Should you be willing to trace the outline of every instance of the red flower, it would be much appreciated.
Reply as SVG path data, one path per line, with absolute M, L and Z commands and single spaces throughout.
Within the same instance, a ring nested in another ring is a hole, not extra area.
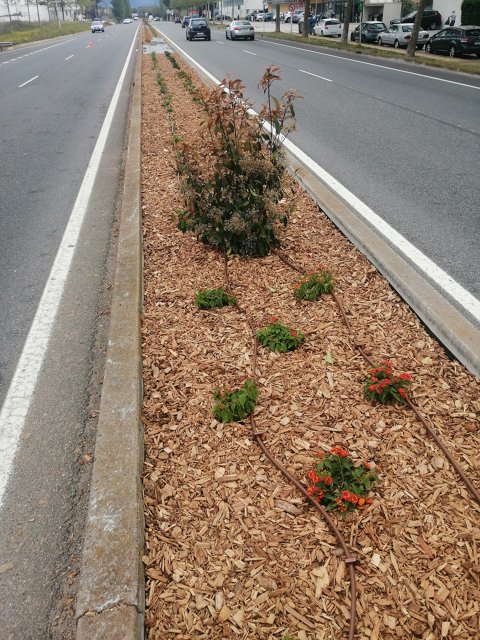
M 314 470 L 310 470 L 307 474 L 307 478 L 314 484 L 318 483 L 320 480 L 320 478 Z
M 323 479 L 323 483 L 328 486 L 330 486 L 333 482 L 333 478 L 330 476 L 324 476 Z
M 350 492 L 348 490 L 344 490 L 343 492 L 342 490 L 341 496 L 340 496 L 342 500 L 344 500 L 349 501 L 351 496 Z
M 271 323 L 275 323 L 277 322 L 279 318 L 275 316 L 274 315 L 271 319 Z
M 317 501 L 319 502 L 323 499 L 324 495 L 324 493 L 321 489 L 320 491 L 319 489 L 317 497 Z
M 316 487 L 312 485 L 307 488 L 307 493 L 311 496 L 313 496 L 314 495 L 316 491 Z
M 365 460 L 364 467 L 366 470 L 370 470 L 371 468 L 370 462 L 366 461 Z

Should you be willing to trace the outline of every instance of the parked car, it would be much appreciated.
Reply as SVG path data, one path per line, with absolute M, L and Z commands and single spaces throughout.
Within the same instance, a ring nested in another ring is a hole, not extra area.
M 315 35 L 322 36 L 336 36 L 341 37 L 342 33 L 342 25 L 338 19 L 333 19 L 323 19 L 318 22 L 314 27 L 314 31 Z
M 226 15 L 218 14 L 215 15 L 215 20 L 218 21 L 231 21 L 231 17 Z
M 198 15 L 194 16 L 190 16 L 190 15 L 184 17 L 182 21 L 182 28 L 186 28 L 189 23 L 190 19 L 194 17 L 196 18 L 200 17 Z
M 247 20 L 254 21 L 256 20 L 256 18 L 258 11 L 256 10 L 252 10 L 251 12 L 247 13 L 246 18 Z
M 237 20 L 231 22 L 227 27 L 225 33 L 226 39 L 232 39 L 230 40 L 241 39 L 245 39 L 254 40 L 254 28 L 249 21 L 245 20 Z
M 211 31 L 207 21 L 205 18 L 191 18 L 186 28 L 186 39 L 191 41 L 197 38 L 201 38 L 210 41 L 211 39 Z
M 448 27 L 431 36 L 428 40 L 425 46 L 425 50 L 429 53 L 448 53 L 450 57 L 461 56 L 464 54 L 474 54 L 480 58 L 480 26 L 462 26 L 458 27 Z
M 382 32 L 378 35 L 377 42 L 380 46 L 386 44 L 396 47 L 394 48 L 407 47 L 412 37 L 413 29 L 413 25 L 409 24 L 392 24 L 387 30 Z M 429 36 L 429 32 L 421 30 L 418 35 L 417 48 L 422 49 Z
M 361 33 L 361 43 L 376 43 L 379 34 L 387 30 L 386 24 L 382 22 L 372 21 L 370 22 L 364 22 L 357 26 L 352 32 L 350 37 L 351 41 L 358 41 L 360 37 L 360 31 Z
M 285 23 L 297 23 L 302 19 L 303 21 L 304 11 L 300 9 L 295 9 L 297 10 L 287 12 L 285 15 L 284 20 Z
M 129 24 L 133 22 L 134 21 L 130 18 L 126 18 L 123 20 L 123 24 Z
M 99 32 L 104 32 L 104 27 L 103 23 L 99 20 L 94 20 L 91 25 L 91 31 L 92 33 Z
M 442 16 L 438 11 L 434 10 L 428 9 L 424 10 L 421 22 L 421 28 L 425 30 L 433 30 L 440 29 L 442 25 Z M 405 24 L 406 23 L 414 23 L 416 17 L 417 11 L 413 11 L 400 19 L 391 20 L 390 24 L 399 23 Z
M 181 18 L 180 17 L 176 17 L 175 19 L 175 23 L 177 24 L 181 24 L 182 22 Z
M 258 21 L 262 21 L 266 22 L 269 21 L 273 21 L 275 15 L 271 12 L 258 12 L 256 16 L 256 20 Z

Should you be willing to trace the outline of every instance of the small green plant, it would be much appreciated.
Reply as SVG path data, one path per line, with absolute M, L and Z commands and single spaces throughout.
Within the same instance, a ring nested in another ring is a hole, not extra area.
M 299 331 L 293 329 L 279 322 L 278 318 L 273 317 L 270 324 L 257 332 L 257 338 L 261 345 L 268 348 L 272 351 L 283 352 L 294 350 L 304 342 L 304 335 Z
M 317 272 L 306 276 L 298 282 L 294 289 L 294 297 L 298 300 L 316 301 L 321 295 L 329 293 L 333 290 L 334 286 L 333 275 L 327 270 L 321 269 Z
M 152 64 L 153 68 L 156 68 L 158 63 L 157 56 L 156 52 L 152 51 L 151 54 Z
M 157 83 L 159 87 L 160 93 L 164 95 L 167 93 L 167 86 L 165 81 L 162 75 L 158 72 L 156 77 Z
M 180 67 L 178 63 L 173 54 L 166 50 L 165 55 L 169 61 L 170 61 L 174 68 L 179 69 Z
M 355 466 L 348 451 L 339 446 L 333 446 L 328 454 L 320 453 L 316 454 L 317 461 L 314 468 L 307 473 L 307 478 L 311 484 L 306 491 L 313 497 L 328 511 L 337 510 L 344 516 L 349 512 L 364 508 L 372 503 L 372 499 L 368 495 L 370 491 L 378 481 L 378 477 L 368 461 L 359 466 Z
M 391 362 L 387 361 L 383 361 L 380 365 L 371 369 L 367 378 L 364 383 L 364 395 L 366 399 L 373 401 L 377 401 L 383 404 L 389 404 L 404 403 L 407 396 L 407 390 L 411 383 L 411 376 L 406 373 L 401 373 L 397 375 L 393 375 L 393 366 Z
M 195 295 L 195 305 L 200 309 L 207 309 L 218 308 L 229 305 L 235 305 L 235 299 L 227 294 L 223 288 L 218 288 L 216 289 L 211 289 L 199 290 Z
M 213 395 L 216 402 L 213 408 L 213 414 L 216 419 L 222 422 L 236 422 L 241 421 L 251 414 L 255 407 L 258 396 L 258 389 L 255 383 L 250 379 L 246 379 L 242 387 L 238 390 L 228 392 L 224 392 L 218 387 L 216 387 Z

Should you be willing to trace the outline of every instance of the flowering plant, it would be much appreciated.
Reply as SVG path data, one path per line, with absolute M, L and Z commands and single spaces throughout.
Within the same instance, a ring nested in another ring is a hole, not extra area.
M 277 317 L 273 317 L 270 324 L 256 333 L 257 337 L 261 345 L 267 347 L 272 351 L 285 352 L 296 349 L 304 340 L 304 335 L 299 331 L 294 330 L 280 322 Z
M 242 387 L 238 390 L 228 392 L 224 392 L 218 387 L 216 387 L 213 394 L 216 401 L 212 411 L 215 418 L 222 422 L 238 422 L 249 416 L 255 407 L 258 396 L 258 389 L 255 383 L 250 379 L 246 379 Z
M 300 301 L 302 300 L 315 301 L 323 294 L 329 293 L 334 289 L 333 276 L 329 270 L 321 269 L 317 272 L 306 276 L 298 282 L 294 289 L 294 297 Z
M 195 295 L 195 305 L 200 309 L 206 309 L 217 308 L 229 305 L 235 305 L 235 299 L 227 294 L 223 288 L 219 288 L 217 289 L 213 289 L 199 290 Z
M 360 466 L 355 466 L 348 451 L 339 446 L 333 446 L 328 454 L 320 453 L 316 454 L 317 460 L 315 467 L 306 474 L 310 484 L 306 491 L 329 511 L 337 509 L 344 515 L 358 508 L 363 508 L 371 504 L 372 500 L 368 495 L 371 489 L 378 481 L 378 477 L 376 473 L 371 467 L 370 463 L 366 462 Z
M 387 361 L 383 361 L 379 366 L 370 369 L 369 375 L 364 383 L 364 397 L 369 400 L 378 401 L 382 404 L 395 403 L 404 403 L 407 396 L 407 390 L 411 383 L 411 376 L 405 372 L 398 375 L 393 375 L 393 366 L 391 362 Z

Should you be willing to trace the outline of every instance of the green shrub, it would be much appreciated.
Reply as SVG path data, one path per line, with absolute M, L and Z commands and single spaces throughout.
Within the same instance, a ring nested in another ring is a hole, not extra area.
M 322 294 L 330 293 L 334 289 L 333 276 L 329 271 L 322 269 L 318 272 L 305 277 L 294 287 L 294 297 L 298 300 L 316 301 Z
M 302 333 L 291 328 L 279 322 L 277 318 L 272 318 L 272 322 L 265 328 L 257 332 L 257 338 L 261 345 L 268 348 L 272 351 L 283 352 L 294 350 L 303 343 L 304 337 Z
M 247 379 L 239 390 L 232 391 L 224 393 L 217 387 L 213 394 L 216 401 L 212 411 L 215 418 L 224 423 L 241 421 L 251 414 L 255 407 L 258 396 L 258 388 L 251 379 Z
M 283 197 L 282 180 L 285 170 L 283 155 L 281 151 L 281 134 L 287 135 L 294 127 L 293 92 L 287 92 L 280 101 L 270 95 L 271 84 L 279 78 L 276 67 L 268 67 L 260 83 L 268 98 L 258 117 L 248 115 L 242 92 L 244 87 L 239 80 L 224 80 L 221 86 L 199 95 L 207 117 L 207 126 L 202 139 L 183 144 L 180 154 L 179 171 L 182 177 L 182 187 L 187 209 L 179 214 L 179 228 L 183 231 L 192 231 L 205 243 L 228 253 L 250 256 L 264 256 L 273 248 L 279 246 L 278 234 L 282 223 L 286 226 L 288 215 L 279 204 Z M 273 126 L 268 134 L 263 128 L 263 119 Z
M 200 309 L 205 309 L 218 308 L 229 305 L 235 305 L 235 299 L 226 293 L 222 287 L 217 289 L 213 289 L 199 290 L 195 295 L 195 305 Z

